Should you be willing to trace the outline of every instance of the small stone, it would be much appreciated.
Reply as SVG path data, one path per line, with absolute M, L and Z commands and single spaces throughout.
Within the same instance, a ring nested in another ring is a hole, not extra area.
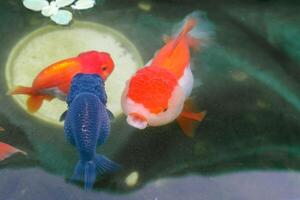
M 138 3 L 138 8 L 144 11 L 149 12 L 152 8 L 152 6 L 150 2 L 142 1 Z
M 248 77 L 248 76 L 245 72 L 239 71 L 231 71 L 231 77 L 236 81 L 240 82 L 245 81 Z
M 132 187 L 136 185 L 139 177 L 139 173 L 136 171 L 134 171 L 128 175 L 125 180 L 125 183 L 130 187 Z

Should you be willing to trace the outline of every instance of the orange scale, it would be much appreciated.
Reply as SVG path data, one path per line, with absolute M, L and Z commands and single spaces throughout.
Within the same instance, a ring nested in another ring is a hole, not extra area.
M 136 74 L 131 80 L 129 86 L 128 97 L 137 103 L 141 104 L 151 112 L 156 114 L 161 112 L 168 107 L 168 102 L 171 96 L 175 86 L 177 85 L 177 80 L 175 76 L 167 70 L 159 67 L 146 67 L 139 70 Z

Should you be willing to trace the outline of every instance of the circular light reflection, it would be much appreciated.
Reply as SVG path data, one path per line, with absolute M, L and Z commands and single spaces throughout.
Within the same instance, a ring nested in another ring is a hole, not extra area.
M 6 66 L 6 78 L 9 90 L 18 85 L 27 86 L 31 86 L 33 80 L 41 70 L 53 63 L 63 59 L 76 56 L 82 52 L 91 50 L 104 51 L 110 53 L 115 63 L 115 68 L 113 72 L 106 82 L 106 89 L 108 97 L 108 107 L 113 113 L 116 116 L 122 113 L 120 102 L 122 90 L 124 89 L 126 81 L 134 74 L 138 67 L 144 65 L 139 53 L 133 44 L 122 34 L 108 27 L 99 24 L 88 22 L 75 22 L 72 26 L 67 28 L 58 26 L 45 26 L 31 33 L 19 41 L 10 53 Z M 42 106 L 39 111 L 31 115 L 49 122 L 62 125 L 58 120 L 60 116 L 67 108 L 66 103 L 57 99 L 55 99 L 50 102 L 44 101 Z M 14 95 L 13 98 L 17 104 L 27 111 L 26 102 L 28 96 L 24 95 Z

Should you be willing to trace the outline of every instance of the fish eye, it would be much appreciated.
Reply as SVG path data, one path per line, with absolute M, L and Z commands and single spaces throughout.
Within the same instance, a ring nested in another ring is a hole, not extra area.
M 166 108 L 162 111 L 165 112 L 169 109 L 167 108 Z
M 107 69 L 107 67 L 105 65 L 103 68 L 102 66 L 102 71 L 106 71 Z

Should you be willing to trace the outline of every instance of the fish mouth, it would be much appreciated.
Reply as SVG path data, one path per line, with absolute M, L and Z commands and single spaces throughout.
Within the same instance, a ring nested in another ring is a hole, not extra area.
M 137 113 L 131 113 L 127 116 L 127 120 L 128 124 L 136 128 L 141 129 L 145 129 L 147 126 L 147 119 L 143 116 Z

